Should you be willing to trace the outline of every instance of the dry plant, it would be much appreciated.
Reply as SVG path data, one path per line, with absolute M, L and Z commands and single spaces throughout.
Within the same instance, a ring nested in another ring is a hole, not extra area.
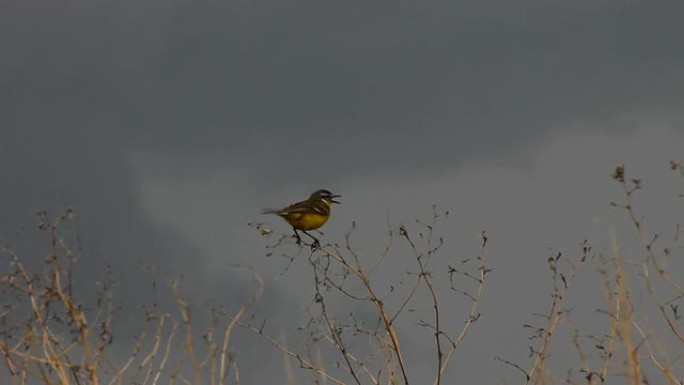
M 230 337 L 238 320 L 261 294 L 263 283 L 258 275 L 253 274 L 258 284 L 251 297 L 233 315 L 216 310 L 211 325 L 200 340 L 194 337 L 198 327 L 191 320 L 189 308 L 181 294 L 178 280 L 174 280 L 170 287 L 176 306 L 175 311 L 164 311 L 155 303 L 143 313 L 142 327 L 134 338 L 132 346 L 115 346 L 113 331 L 120 307 L 114 297 L 115 275 L 108 269 L 105 279 L 99 283 L 95 303 L 80 300 L 75 287 L 74 267 L 84 251 L 79 246 L 75 247 L 60 234 L 60 228 L 74 216 L 73 209 L 67 209 L 53 221 L 44 210 L 38 213 L 39 229 L 49 233 L 49 254 L 38 271 L 30 271 L 23 259 L 6 245 L 0 245 L 2 255 L 9 258 L 9 269 L 0 276 L 0 293 L 3 305 L 0 315 L 0 350 L 8 377 L 0 378 L 4 383 L 17 384 L 135 384 L 239 384 L 238 366 L 230 350 Z
M 622 187 L 624 194 L 622 203 L 611 202 L 611 206 L 625 211 L 636 233 L 643 255 L 641 259 L 625 260 L 616 235 L 612 235 L 612 246 L 608 257 L 602 253 L 596 253 L 586 241 L 582 242 L 579 256 L 560 265 L 561 253 L 553 254 L 548 260 L 552 277 L 551 302 L 548 313 L 538 315 L 546 322 L 541 326 L 524 325 L 532 331 L 531 341 L 539 341 L 530 348 L 531 363 L 528 369 L 512 360 L 495 358 L 523 373 L 523 384 L 604 384 L 617 381 L 634 385 L 651 384 L 684 385 L 684 332 L 679 308 L 684 298 L 684 281 L 681 274 L 672 276 L 667 264 L 675 258 L 682 258 L 680 241 L 681 233 L 680 224 L 676 225 L 671 239 L 662 243 L 658 234 L 646 231 L 644 218 L 637 213 L 633 200 L 635 194 L 643 188 L 642 179 L 628 177 L 624 165 L 616 167 L 612 176 Z M 594 262 L 602 282 L 606 306 L 596 310 L 605 316 L 604 332 L 597 337 L 594 333 L 588 336 L 589 343 L 584 343 L 572 319 L 572 310 L 563 304 L 582 266 Z M 545 364 L 553 341 L 558 346 L 573 346 L 579 365 L 568 363 L 568 374 L 564 379 Z M 570 341 L 557 337 L 558 326 L 566 327 L 572 336 Z M 680 163 L 670 162 L 670 168 L 684 174 Z
M 116 275 L 109 269 L 98 284 L 94 301 L 85 301 L 77 295 L 74 267 L 84 252 L 78 243 L 61 236 L 60 229 L 74 217 L 70 208 L 53 220 L 46 212 L 39 212 L 39 229 L 48 234 L 49 254 L 36 271 L 28 268 L 25 260 L 7 245 L 0 245 L 0 256 L 9 259 L 8 269 L 0 272 L 0 351 L 6 371 L 0 371 L 0 382 L 12 384 L 204 384 L 240 384 L 239 368 L 230 345 L 235 326 L 245 327 L 285 354 L 286 384 L 295 384 L 291 363 L 295 363 L 317 384 L 454 384 L 453 372 L 447 372 L 471 327 L 480 319 L 480 304 L 490 268 L 485 259 L 488 238 L 484 231 L 475 256 L 459 259 L 445 253 L 438 227 L 447 214 L 434 210 L 430 221 L 387 227 L 388 242 L 376 257 L 360 256 L 353 244 L 355 225 L 346 233 L 343 244 L 330 244 L 313 250 L 305 260 L 312 294 L 306 324 L 288 335 L 302 338 L 294 345 L 273 334 L 271 320 L 245 316 L 252 304 L 262 295 L 263 281 L 252 271 L 257 285 L 251 296 L 236 311 L 228 312 L 220 306 L 212 307 L 210 326 L 200 328 L 182 294 L 179 280 L 170 281 L 169 290 L 174 306 L 166 311 L 156 302 L 143 310 L 140 328 L 129 346 L 115 345 L 114 331 L 121 307 L 115 298 Z M 625 192 L 621 201 L 610 205 L 625 212 L 640 246 L 636 258 L 626 258 L 616 235 L 610 251 L 599 252 L 587 241 L 580 242 L 580 250 L 575 257 L 552 251 L 547 259 L 550 275 L 550 301 L 545 311 L 534 314 L 535 321 L 523 326 L 530 334 L 529 358 L 494 358 L 522 374 L 522 384 L 581 384 L 598 385 L 611 383 L 684 385 L 684 330 L 681 307 L 684 296 L 684 279 L 672 266 L 682 265 L 681 229 L 678 223 L 668 240 L 647 229 L 645 218 L 635 209 L 634 196 L 644 188 L 641 179 L 628 176 L 624 166 L 618 166 L 612 175 Z M 606 305 L 596 310 L 601 320 L 589 334 L 577 326 L 570 298 L 591 265 L 597 270 Z M 430 343 L 430 378 L 417 370 L 423 368 L 405 347 L 421 336 Z M 289 236 L 275 233 L 265 225 L 256 225 L 263 236 L 277 237 L 267 254 L 272 255 L 284 245 Z M 559 349 L 571 355 L 560 372 L 550 359 Z M 684 176 L 682 164 L 671 161 L 670 168 Z M 290 260 L 287 270 L 297 259 L 286 252 L 282 255 Z
M 500 361 L 522 373 L 524 377 L 523 384 L 547 384 L 553 375 L 546 365 L 546 361 L 550 354 L 551 346 L 558 326 L 568 322 L 571 311 L 565 305 L 565 301 L 572 286 L 577 279 L 584 265 L 593 258 L 592 248 L 585 239 L 580 245 L 582 249 L 578 258 L 565 257 L 561 252 L 553 252 L 547 259 L 552 283 L 550 296 L 551 301 L 546 312 L 542 313 L 533 313 L 534 319 L 541 319 L 541 324 L 533 323 L 523 325 L 524 328 L 530 331 L 529 340 L 533 343 L 529 348 L 529 357 L 533 360 L 527 369 L 521 365 L 511 360 L 496 356 L 496 360 Z
M 665 321 L 668 328 L 659 335 L 655 330 L 648 334 L 644 325 L 649 319 L 639 322 L 635 316 L 634 301 L 623 259 L 616 241 L 613 248 L 616 268 L 615 281 L 616 291 L 611 316 L 618 336 L 623 345 L 627 359 L 627 374 L 632 384 L 650 383 L 646 372 L 643 368 L 648 361 L 655 369 L 653 375 L 659 375 L 658 383 L 684 384 L 684 373 L 681 357 L 684 352 L 684 333 L 680 320 L 679 307 L 684 297 L 684 280 L 680 274 L 676 279 L 669 274 L 668 265 L 673 257 L 682 257 L 681 252 L 676 256 L 676 251 L 680 249 L 681 227 L 678 222 L 675 226 L 672 238 L 663 242 L 659 242 L 660 236 L 645 229 L 645 219 L 636 212 L 632 197 L 643 187 L 641 179 L 628 177 L 623 164 L 615 169 L 613 176 L 622 186 L 624 193 L 624 199 L 622 203 L 611 204 L 626 211 L 638 237 L 644 255 L 641 259 L 630 262 L 635 266 L 646 289 L 647 297 L 658 309 L 659 321 Z M 655 354 L 654 349 L 657 345 L 664 348 L 669 345 L 680 353 L 673 357 L 666 354 Z M 683 174 L 681 163 L 671 161 L 670 168 Z M 678 362 L 679 371 L 673 368 Z
M 451 257 L 453 265 L 449 265 L 442 251 L 443 239 L 437 232 L 438 222 L 449 214 L 438 212 L 435 207 L 429 223 L 416 221 L 417 230 L 412 231 L 405 225 L 394 226 L 387 224 L 389 239 L 382 253 L 373 260 L 360 256 L 353 247 L 351 238 L 356 228 L 355 223 L 346 234 L 344 245 L 327 245 L 311 252 L 308 259 L 313 287 L 313 300 L 309 309 L 311 317 L 302 329 L 304 336 L 297 347 L 289 346 L 268 332 L 267 323 L 240 323 L 264 338 L 310 373 L 315 384 L 394 384 L 429 383 L 425 378 L 412 378 L 409 364 L 402 348 L 404 341 L 418 332 L 414 329 L 426 330 L 431 337 L 434 357 L 431 383 L 438 385 L 444 383 L 444 374 L 469 329 L 481 317 L 478 309 L 489 269 L 485 263 L 486 233 L 482 232 L 479 254 L 459 261 Z M 446 309 L 453 309 L 456 297 L 468 305 L 461 312 L 461 322 L 456 322 L 446 314 Z M 407 260 L 413 262 L 400 279 L 396 278 L 397 269 L 395 265 Z M 274 235 L 273 231 L 263 225 L 257 225 L 262 235 Z M 389 271 L 394 275 L 388 284 L 384 281 L 383 271 Z M 273 247 L 278 248 L 287 236 L 282 234 Z

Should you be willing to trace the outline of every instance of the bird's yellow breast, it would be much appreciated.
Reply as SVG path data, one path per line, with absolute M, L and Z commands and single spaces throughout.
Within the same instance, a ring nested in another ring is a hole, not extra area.
M 283 213 L 281 216 L 291 225 L 295 228 L 299 230 L 307 231 L 316 229 L 324 225 L 328 219 L 330 215 L 324 215 L 317 213 L 313 212 L 307 213 Z

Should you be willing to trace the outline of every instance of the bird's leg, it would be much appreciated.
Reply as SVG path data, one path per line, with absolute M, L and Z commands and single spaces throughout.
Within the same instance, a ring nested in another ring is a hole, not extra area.
M 320 248 L 320 244 L 319 240 L 310 234 L 306 231 L 302 230 L 304 234 L 305 234 L 314 240 L 311 246 L 312 249 Z
M 297 245 L 301 245 L 302 241 L 298 233 L 296 228 L 293 227 L 294 232 L 296 239 L 296 243 Z

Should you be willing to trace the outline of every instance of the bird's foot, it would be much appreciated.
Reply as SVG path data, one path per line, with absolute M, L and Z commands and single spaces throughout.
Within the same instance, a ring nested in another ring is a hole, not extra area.
M 318 240 L 314 240 L 311 245 L 311 251 L 322 248 L 321 247 L 320 242 Z

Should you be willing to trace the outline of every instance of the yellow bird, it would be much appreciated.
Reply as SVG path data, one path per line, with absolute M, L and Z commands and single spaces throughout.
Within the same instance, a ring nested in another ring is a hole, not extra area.
M 332 203 L 340 204 L 334 199 L 342 196 L 336 195 L 324 189 L 313 192 L 308 199 L 291 205 L 278 210 L 264 210 L 263 214 L 274 214 L 280 216 L 290 224 L 293 228 L 298 246 L 302 242 L 298 232 L 299 229 L 313 240 L 312 248 L 320 247 L 319 240 L 307 232 L 319 228 L 325 224 L 330 216 Z

